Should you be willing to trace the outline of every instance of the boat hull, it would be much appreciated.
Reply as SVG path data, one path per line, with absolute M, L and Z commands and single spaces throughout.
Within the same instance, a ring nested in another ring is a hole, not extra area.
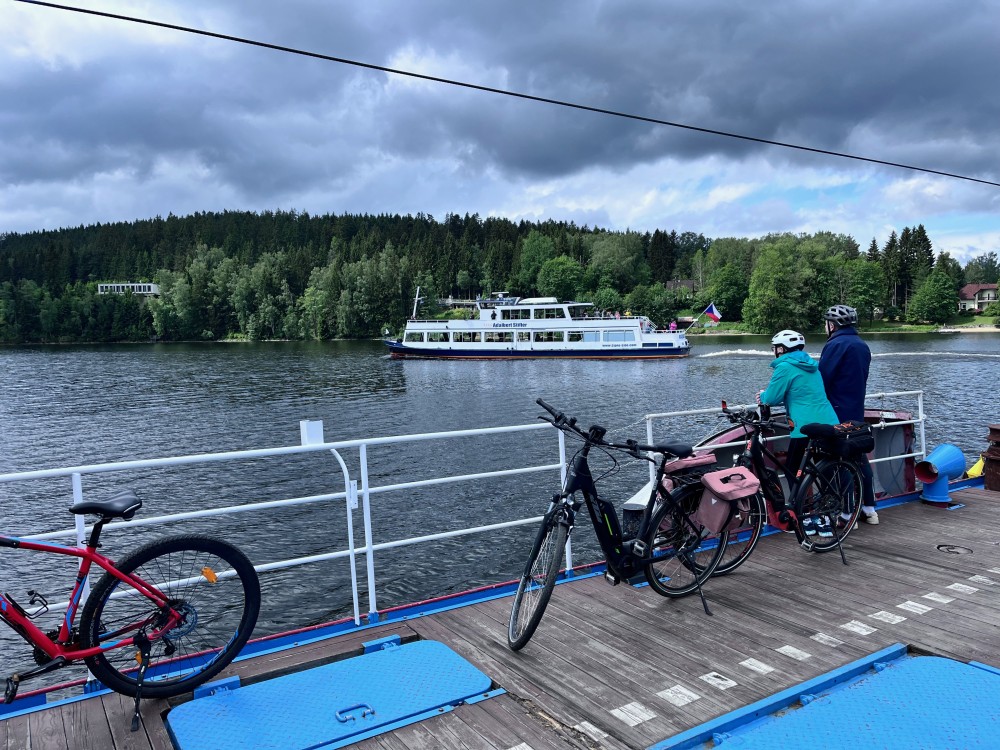
M 386 341 L 390 356 L 399 359 L 454 359 L 471 360 L 530 359 L 561 358 L 615 360 L 660 359 L 683 358 L 689 356 L 690 348 L 679 348 L 641 347 L 626 349 L 529 350 L 487 349 L 433 349 L 410 347 L 395 341 Z

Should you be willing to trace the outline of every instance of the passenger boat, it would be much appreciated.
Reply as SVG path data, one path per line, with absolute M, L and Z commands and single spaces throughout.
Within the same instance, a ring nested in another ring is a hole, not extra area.
M 644 315 L 600 314 L 592 303 L 567 301 L 560 303 L 556 297 L 523 298 L 497 293 L 490 297 L 474 301 L 470 319 L 424 320 L 416 318 L 418 300 L 415 300 L 413 317 L 407 322 L 402 338 L 385 340 L 392 358 L 477 359 L 539 358 L 546 357 L 605 359 L 655 359 L 687 357 L 690 347 L 684 331 L 657 329 L 654 323 Z

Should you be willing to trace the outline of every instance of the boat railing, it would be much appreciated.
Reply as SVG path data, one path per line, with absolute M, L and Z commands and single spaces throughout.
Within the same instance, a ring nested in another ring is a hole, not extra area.
M 916 434 L 919 438 L 919 447 L 915 451 L 885 456 L 880 458 L 870 459 L 871 463 L 894 461 L 909 458 L 926 458 L 925 425 L 925 414 L 923 400 L 923 391 L 906 391 L 867 393 L 865 397 L 866 408 L 878 402 L 881 421 L 871 424 L 875 430 L 881 430 L 891 427 L 897 427 L 909 424 L 914 425 Z M 722 406 L 709 408 L 648 414 L 645 418 L 646 423 L 647 443 L 654 444 L 654 434 L 656 423 L 664 421 L 703 415 L 722 414 Z M 895 409 L 890 411 L 885 408 L 886 398 L 912 398 L 915 402 L 915 417 L 908 419 L 899 419 L 895 417 Z M 734 442 L 698 444 L 698 449 L 707 451 L 724 448 L 743 446 L 745 441 L 739 440 Z M 787 434 L 768 438 L 763 438 L 764 442 L 788 440 Z M 735 409 L 757 408 L 753 405 L 735 405 L 729 408 Z M 655 479 L 655 468 L 650 464 L 650 480 Z
M 463 440 L 475 436 L 490 436 L 552 429 L 543 423 L 326 442 L 321 421 L 300 422 L 300 444 L 281 447 L 134 460 L 0 474 L 0 485 L 51 479 L 68 479 L 74 504 L 84 500 L 84 479 L 98 475 L 200 466 L 205 464 L 265 459 L 279 459 L 309 453 L 328 453 L 335 459 L 343 476 L 343 490 L 301 497 L 256 502 L 135 519 L 127 523 L 130 528 L 278 509 L 321 502 L 344 501 L 347 548 L 258 564 L 256 570 L 264 572 L 340 559 L 348 560 L 352 587 L 353 617 L 355 624 L 378 621 L 378 606 L 375 555 L 386 550 L 538 523 L 541 515 L 466 528 L 461 528 L 378 543 L 373 542 L 371 504 L 375 495 L 464 482 L 471 482 L 559 470 L 563 482 L 567 471 L 567 453 L 563 432 L 555 431 L 557 450 L 556 461 L 513 468 L 377 485 L 370 483 L 368 453 L 371 448 L 398 446 L 405 443 Z M 924 416 L 922 391 L 869 394 L 869 400 L 890 397 L 916 396 L 918 417 L 908 420 L 893 419 L 890 425 L 912 424 L 918 427 L 920 450 L 877 460 L 893 460 L 924 455 Z M 84 516 L 76 516 L 73 528 L 29 535 L 19 534 L 23 538 L 39 540 L 69 538 L 84 546 L 88 529 Z M 721 412 L 717 407 L 646 415 L 648 440 L 652 443 L 653 425 L 659 420 L 684 418 Z M 358 564 L 363 559 L 366 579 L 367 613 L 362 616 Z M 355 512 L 360 510 L 363 539 L 360 543 L 355 539 Z M 352 460 L 357 457 L 358 474 L 352 474 L 342 454 L 349 452 Z M 572 545 L 567 542 L 567 568 L 573 568 Z M 107 530 L 124 527 L 126 522 L 107 524 Z M 54 612 L 66 607 L 67 601 L 51 605 Z M 709 447 L 743 445 L 736 442 Z

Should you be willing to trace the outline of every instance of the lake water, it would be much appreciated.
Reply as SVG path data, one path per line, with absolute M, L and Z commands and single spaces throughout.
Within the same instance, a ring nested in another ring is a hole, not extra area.
M 0 473 L 93 463 L 299 444 L 299 419 L 323 419 L 327 441 L 530 423 L 541 410 L 533 403 L 538 396 L 586 423 L 598 422 L 616 431 L 615 436 L 645 439 L 643 414 L 751 402 L 770 375 L 767 337 L 695 337 L 691 357 L 679 360 L 615 362 L 574 360 L 468 361 L 390 361 L 379 342 L 142 345 L 9 348 L 0 351 Z M 869 392 L 924 390 L 928 445 L 953 442 L 972 460 L 986 447 L 987 424 L 1000 423 L 1000 395 L 996 386 L 1000 355 L 1000 334 L 868 336 L 873 355 Z M 86 478 L 83 489 L 93 497 L 130 485 L 145 499 L 142 517 L 343 490 L 340 469 L 326 453 L 306 457 Z M 375 543 L 540 514 L 557 485 L 555 472 L 372 496 Z M 375 558 L 380 608 L 517 576 L 534 530 L 525 528 L 386 551 Z M 275 512 L 108 533 L 106 551 L 115 557 L 151 535 L 194 530 L 222 534 L 242 547 L 256 564 L 345 547 L 342 500 Z M 371 484 L 375 485 L 555 462 L 556 440 L 547 431 L 370 449 Z M 344 616 L 350 612 L 350 577 L 343 560 L 265 575 L 265 602 L 258 634 Z M 69 480 L 0 485 L 0 500 L 6 533 L 27 534 L 71 526 Z M 65 600 L 74 569 L 47 556 L 4 551 L 0 553 L 0 585 L 24 603 L 27 588 L 38 587 L 54 601 Z M 716 416 L 667 424 L 657 439 L 697 441 L 721 425 Z M 6 629 L 0 635 L 0 675 L 27 664 L 30 658 Z M 632 464 L 608 484 L 614 497 L 642 484 L 645 466 Z M 580 526 L 573 539 L 577 563 L 597 559 L 592 530 Z M 889 400 L 876 406 L 913 409 L 913 399 Z M 816 356 L 823 341 L 815 336 L 806 349 Z M 356 479 L 357 453 L 347 461 Z M 64 670 L 59 680 L 82 675 Z

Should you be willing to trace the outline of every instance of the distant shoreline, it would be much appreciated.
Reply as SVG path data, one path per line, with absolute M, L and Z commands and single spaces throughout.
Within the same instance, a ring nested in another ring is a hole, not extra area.
M 870 330 L 860 329 L 859 333 L 863 335 L 897 335 L 920 334 L 933 334 L 937 333 L 941 335 L 962 334 L 995 334 L 1000 333 L 1000 326 L 985 326 L 947 328 L 947 331 L 931 330 Z M 771 334 L 760 334 L 726 330 L 706 329 L 696 333 L 688 331 L 688 335 L 694 338 L 704 336 L 767 337 Z M 821 335 L 823 331 L 805 331 L 806 335 Z

